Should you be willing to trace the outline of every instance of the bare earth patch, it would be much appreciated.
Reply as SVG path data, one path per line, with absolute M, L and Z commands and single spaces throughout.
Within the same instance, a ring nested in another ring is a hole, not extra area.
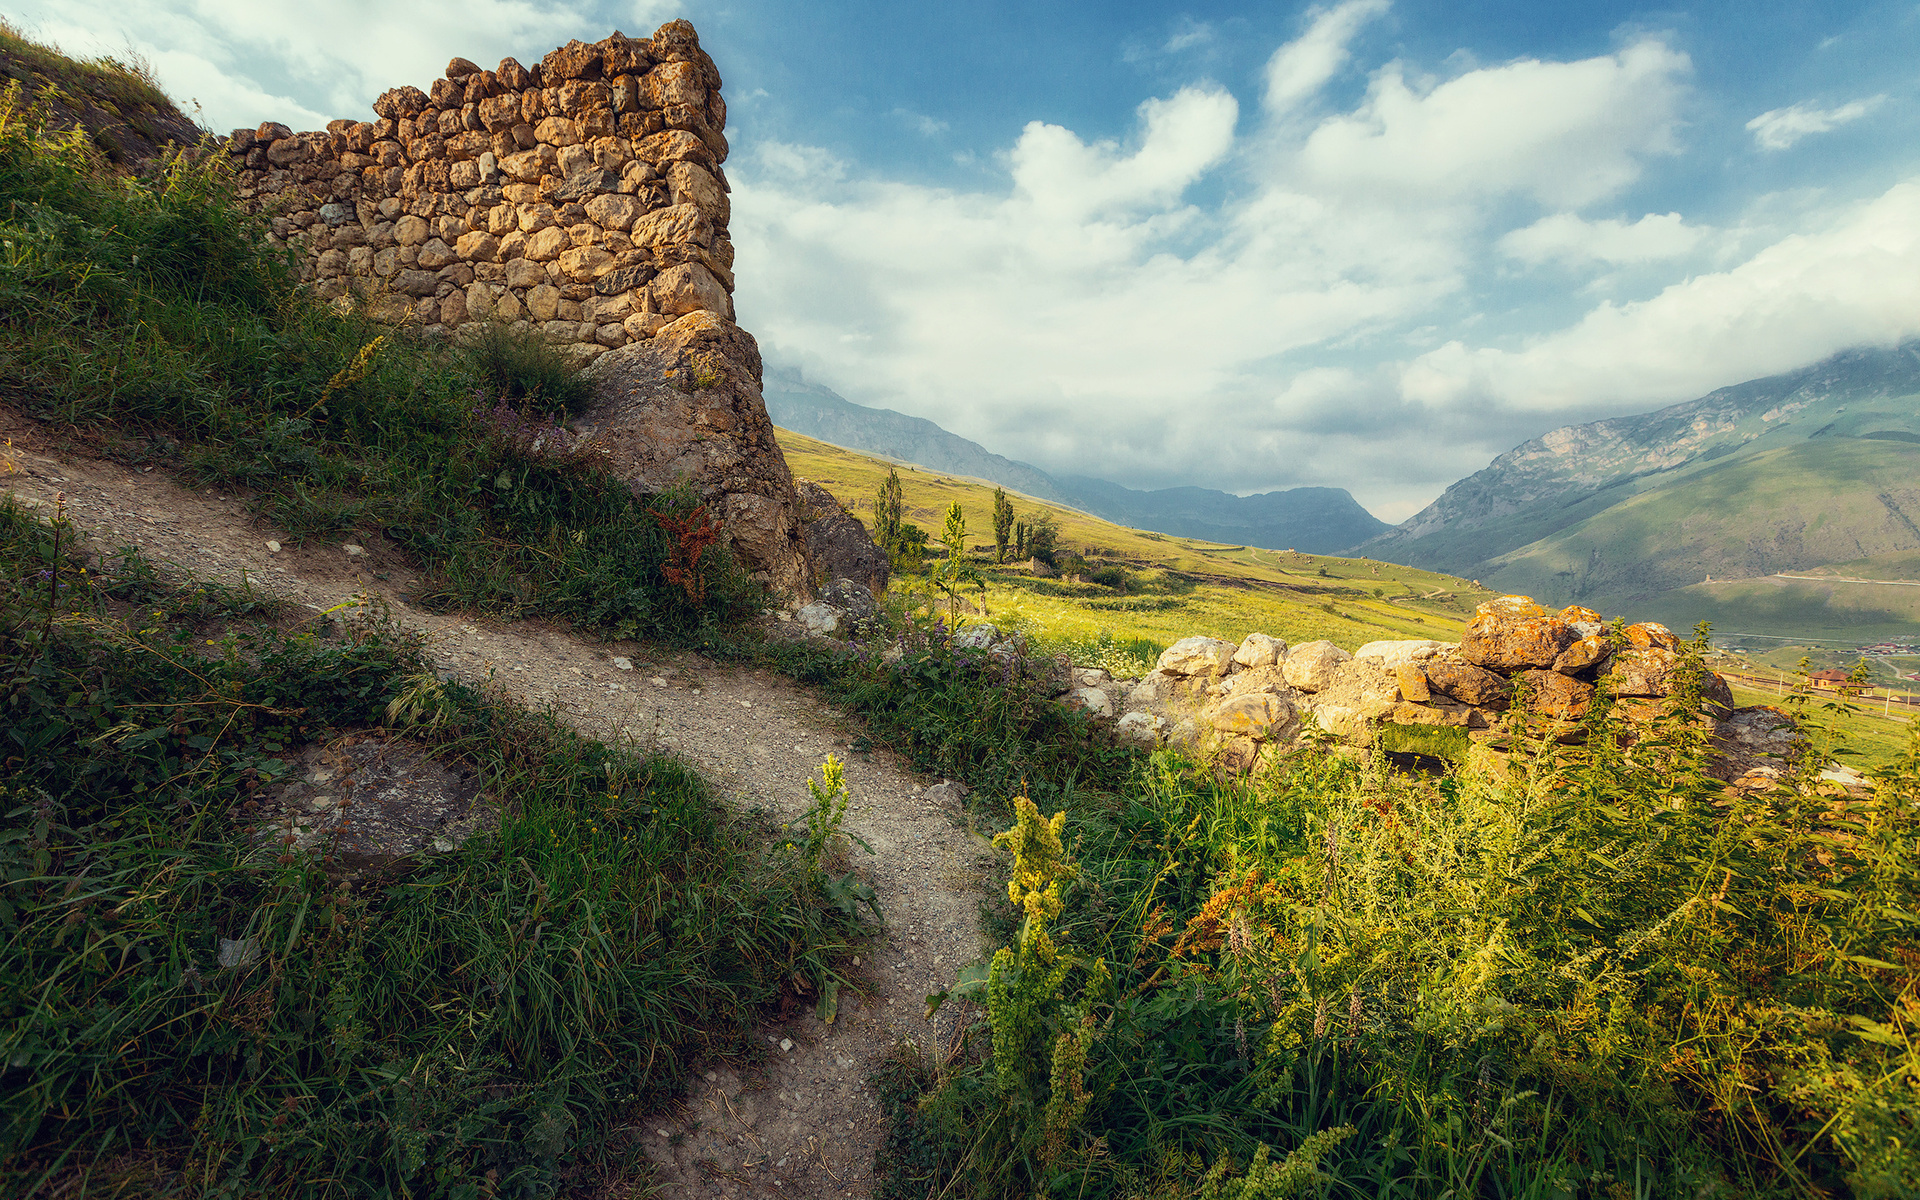
M 18 469 L 0 476 L 0 486 L 30 506 L 49 512 L 62 492 L 70 520 L 97 552 L 130 545 L 197 578 L 248 587 L 323 611 L 363 593 L 386 603 L 396 623 L 424 634 L 434 667 L 474 682 L 490 678 L 534 709 L 549 709 L 585 733 L 673 752 L 698 767 L 728 803 L 785 821 L 799 818 L 810 804 L 805 782 L 830 752 L 844 758 L 851 799 L 843 829 L 872 845 L 873 857 L 854 847 L 846 860 L 876 890 L 886 927 L 860 957 L 853 991 L 842 991 L 836 1021 L 824 1024 L 811 1009 L 762 1026 L 765 1060 L 746 1069 L 718 1064 L 698 1072 L 677 1108 L 639 1118 L 631 1130 L 656 1166 L 653 1181 L 665 1198 L 868 1196 L 880 1112 L 865 1080 L 898 1038 L 934 1047 L 951 1040 L 954 1004 L 931 1026 L 924 1018 L 924 998 L 983 953 L 977 910 L 993 872 L 987 839 L 968 827 L 961 788 L 918 777 L 888 752 L 848 753 L 858 728 L 850 717 L 782 677 L 640 643 L 593 642 L 555 625 L 429 613 L 408 603 L 418 576 L 393 549 L 369 539 L 354 554 L 338 545 L 291 546 L 283 532 L 256 521 L 230 492 L 187 489 L 166 473 L 54 450 L 31 423 L 0 408 L 0 439 L 13 438 Z

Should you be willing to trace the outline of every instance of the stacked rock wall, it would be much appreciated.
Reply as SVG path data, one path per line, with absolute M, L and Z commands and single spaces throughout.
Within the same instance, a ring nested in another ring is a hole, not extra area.
M 457 57 L 427 91 L 406 85 L 380 95 L 371 121 L 335 120 L 323 131 L 296 133 L 277 122 L 234 132 L 226 147 L 239 171 L 241 199 L 271 213 L 273 238 L 300 251 L 304 273 L 321 297 L 361 294 L 376 319 L 449 332 L 473 320 L 522 322 L 587 357 L 651 337 L 676 317 L 704 310 L 731 319 L 733 279 L 721 77 L 689 22 L 673 21 L 645 40 L 616 34 L 596 44 L 571 42 L 529 67 L 509 58 L 490 71 Z
M 1293 646 L 1256 632 L 1237 645 L 1199 636 L 1178 642 L 1162 655 L 1154 671 L 1137 681 L 1085 681 L 1103 690 L 1125 738 L 1148 745 L 1170 740 L 1214 752 L 1231 768 L 1245 770 L 1297 743 L 1308 716 L 1325 732 L 1350 743 L 1366 743 L 1377 723 L 1460 728 L 1476 742 L 1502 748 L 1517 715 L 1528 738 L 1576 741 L 1603 675 L 1619 713 L 1634 722 L 1652 721 L 1680 685 L 1681 640 L 1664 626 L 1649 622 L 1625 626 L 1622 646 L 1608 635 L 1601 614 L 1581 606 L 1551 611 L 1523 596 L 1506 596 L 1481 604 L 1458 644 L 1429 640 L 1375 641 L 1350 654 L 1324 640 Z M 1767 765 L 1746 750 L 1756 738 L 1796 739 L 1784 714 L 1733 708 L 1731 690 L 1719 676 L 1708 672 L 1703 689 L 1727 779 Z M 1783 754 L 1769 767 L 1776 776 L 1792 756 Z

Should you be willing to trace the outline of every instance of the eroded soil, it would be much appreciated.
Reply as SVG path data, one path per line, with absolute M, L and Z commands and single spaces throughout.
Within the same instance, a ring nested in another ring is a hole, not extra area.
M 700 1071 L 675 1109 L 645 1116 L 632 1129 L 656 1167 L 652 1181 L 664 1198 L 868 1196 L 880 1114 L 866 1079 L 899 1038 L 939 1053 L 954 1037 L 952 1005 L 932 1025 L 924 1019 L 924 998 L 983 952 L 977 912 L 993 868 L 987 840 L 968 827 L 961 788 L 917 776 L 887 752 L 848 753 L 859 729 L 848 716 L 783 677 L 642 644 L 590 641 L 556 625 L 430 613 L 408 603 L 417 572 L 378 539 L 299 547 L 249 514 L 240 498 L 219 490 L 189 490 L 161 469 L 133 467 L 56 448 L 26 419 L 0 408 L 0 440 L 12 438 L 15 471 L 0 474 L 0 486 L 43 512 L 62 502 L 71 521 L 98 552 L 133 544 L 150 560 L 200 579 L 247 587 L 323 611 L 363 593 L 385 602 L 396 622 L 423 634 L 435 668 L 474 681 L 490 678 L 534 709 L 549 709 L 590 736 L 624 740 L 682 756 L 697 767 L 725 800 L 743 810 L 758 806 L 781 822 L 802 816 L 810 802 L 805 782 L 830 752 L 844 758 L 851 801 L 843 828 L 872 846 L 872 857 L 854 848 L 849 863 L 875 889 L 886 924 L 852 969 L 858 989 L 842 993 L 836 1021 L 824 1024 L 811 1010 L 762 1026 L 765 1058 L 743 1067 L 717 1064 Z

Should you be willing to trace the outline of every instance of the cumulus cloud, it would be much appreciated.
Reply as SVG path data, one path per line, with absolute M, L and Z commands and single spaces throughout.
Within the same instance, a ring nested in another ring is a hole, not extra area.
M 1884 94 L 1865 99 L 1857 100 L 1826 110 L 1805 101 L 1788 107 L 1770 110 L 1755 117 L 1746 124 L 1746 129 L 1753 133 L 1757 145 L 1763 150 L 1776 151 L 1788 149 L 1807 136 L 1823 133 L 1866 116 L 1877 108 L 1888 98 Z
M 1544 217 L 1528 226 L 1504 234 L 1495 245 L 1505 256 L 1533 265 L 1554 262 L 1575 266 L 1597 263 L 1612 265 L 1637 265 L 1683 257 L 1693 252 L 1711 232 L 1703 227 L 1687 225 L 1679 213 L 1648 214 L 1632 224 L 1616 218 L 1587 220 L 1575 214 L 1563 212 Z
M 1489 209 L 1547 203 L 1554 209 L 1510 245 L 1518 256 L 1652 260 L 1699 232 L 1676 217 L 1589 221 L 1573 207 L 1631 186 L 1651 158 L 1672 152 L 1690 68 L 1684 54 L 1645 38 L 1589 60 L 1465 66 L 1452 78 L 1416 86 L 1402 64 L 1379 65 L 1355 108 L 1305 119 L 1304 104 L 1342 65 L 1355 32 L 1385 5 L 1352 1 L 1314 15 L 1305 34 L 1273 57 L 1289 92 L 1277 113 L 1263 105 L 1246 129 L 1236 97 L 1213 83 L 1194 84 L 1139 106 L 1130 139 L 1093 142 L 1062 126 L 1034 121 L 1001 156 L 999 181 L 968 189 L 903 184 L 871 176 L 821 152 L 784 144 L 749 147 L 731 168 L 743 319 L 771 351 L 856 399 L 926 415 L 1009 456 L 1152 487 L 1188 483 L 1245 491 L 1312 483 L 1346 485 L 1383 511 L 1403 512 L 1535 430 L 1521 407 L 1491 402 L 1467 410 L 1451 406 L 1461 389 L 1432 366 L 1404 369 L 1422 350 L 1472 329 L 1468 297 L 1492 248 Z
M 1324 121 L 1309 137 L 1301 159 L 1306 169 L 1323 184 L 1345 190 L 1386 188 L 1446 198 L 1522 193 L 1549 205 L 1580 207 L 1616 193 L 1640 176 L 1646 156 L 1677 152 L 1676 127 L 1690 65 L 1688 56 L 1655 39 L 1636 42 L 1616 54 L 1567 63 L 1526 60 L 1469 72 L 1425 90 L 1411 86 L 1397 63 L 1377 73 L 1359 110 Z
M 1853 344 L 1891 343 L 1920 334 L 1920 182 L 1908 181 L 1839 213 L 1822 228 L 1786 236 L 1728 270 L 1688 278 L 1643 301 L 1601 304 L 1568 328 L 1539 337 L 1520 350 L 1470 349 L 1458 341 L 1419 357 L 1406 372 L 1403 393 L 1424 403 L 1489 402 L 1547 412 L 1603 401 L 1623 411 L 1698 394 L 1732 382 L 1791 369 Z
M 1264 103 L 1267 111 L 1278 114 L 1289 111 L 1314 95 L 1351 59 L 1349 44 L 1365 25 L 1390 9 L 1390 0 L 1345 0 L 1331 8 L 1315 10 L 1310 26 L 1301 37 L 1278 48 L 1266 65 Z

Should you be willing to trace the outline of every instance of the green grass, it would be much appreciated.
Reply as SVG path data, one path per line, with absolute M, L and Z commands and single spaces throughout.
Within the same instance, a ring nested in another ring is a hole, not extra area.
M 992 546 L 979 547 L 991 534 L 992 486 L 906 467 L 900 472 L 909 520 L 932 529 L 952 502 L 967 512 L 975 562 L 989 582 L 984 597 L 969 591 L 967 599 L 984 603 L 987 619 L 1022 630 L 1045 648 L 1076 655 L 1113 643 L 1167 644 L 1199 633 L 1237 641 L 1254 630 L 1295 642 L 1325 638 L 1350 650 L 1372 640 L 1392 638 L 1456 639 L 1476 604 L 1494 594 L 1460 579 L 1380 562 L 1204 542 L 1117 526 L 1086 514 L 1037 500 L 1020 500 L 1020 513 L 1048 513 L 1059 526 L 1061 549 L 1081 555 L 1089 564 L 1089 578 L 1110 571 L 1123 587 L 1035 577 L 1020 568 L 992 566 Z M 856 513 L 871 512 L 871 498 L 893 464 L 778 429 L 776 434 L 796 476 L 814 479 Z M 910 575 L 899 578 L 895 590 L 918 598 L 932 590 L 925 580 Z
M 377 623 L 301 624 L 219 589 L 168 590 L 132 551 L 102 562 L 74 557 L 64 521 L 44 526 L 7 502 L 0 513 L 0 704 L 7 713 L 0 745 L 0 1190 L 12 1194 L 176 1194 L 310 1196 L 536 1194 L 644 1170 L 615 1128 L 633 1109 L 662 1103 L 696 1059 L 751 1056 L 757 1011 L 782 995 L 812 1002 L 839 981 L 831 963 L 862 934 L 861 890 L 818 869 L 831 830 L 816 811 L 812 853 L 724 809 L 684 764 L 595 744 L 484 691 L 434 680 L 410 639 Z M 359 877 L 344 876 L 327 849 L 260 851 L 249 815 L 302 749 L 355 731 L 397 738 L 474 772 L 498 809 L 498 828 L 456 850 Z M 253 961 L 221 965 L 222 938 L 255 946 Z
M 308 623 L 212 587 L 175 591 L 132 552 L 95 562 L 77 557 L 62 517 L 45 526 L 0 503 L 0 1189 L 8 1195 L 153 1194 L 371 1196 L 543 1195 L 643 1173 L 621 1121 L 671 1094 L 694 1059 L 749 1055 L 748 1030 L 765 1004 L 831 995 L 835 959 L 863 934 L 868 893 L 819 869 L 832 817 L 816 810 L 805 847 L 723 807 L 682 763 L 592 743 L 487 691 L 435 679 L 410 639 L 378 623 Z M 578 402 L 579 380 L 543 348 L 499 335 L 467 348 L 430 344 L 314 304 L 232 195 L 222 159 L 176 159 L 144 181 L 108 173 L 79 135 L 49 136 L 0 104 L 0 393 L 72 447 L 175 468 L 238 492 L 297 540 L 382 530 L 429 569 L 422 602 L 560 617 L 590 630 L 687 642 L 715 640 L 761 599 L 722 551 L 706 551 L 704 597 L 664 578 L 668 517 L 695 507 L 688 496 L 636 496 L 588 455 L 571 449 L 546 414 Z M 262 854 L 251 833 L 253 807 L 314 743 L 371 730 L 475 773 L 497 808 L 497 831 L 388 873 L 347 880 L 327 849 Z M 254 946 L 253 961 L 221 966 L 222 939 Z
M 144 111 L 174 107 L 159 85 L 151 66 L 140 54 L 130 51 L 124 60 L 110 55 L 78 60 L 31 38 L 5 18 L 0 18 L 0 54 L 12 59 L 17 80 L 36 92 L 53 89 L 71 96 L 86 97 L 113 108 L 124 117 Z

